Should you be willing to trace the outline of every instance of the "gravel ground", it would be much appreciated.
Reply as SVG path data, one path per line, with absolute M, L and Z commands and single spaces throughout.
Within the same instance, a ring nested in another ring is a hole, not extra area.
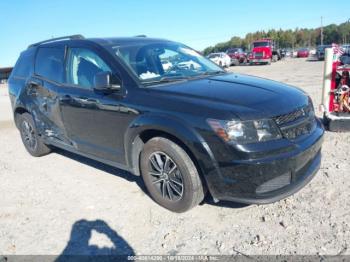
M 0 183 L 0 254 L 104 254 L 108 253 L 163 254 L 311 254 L 325 255 L 350 254 L 350 181 L 348 177 L 350 166 L 350 136 L 346 133 L 326 133 L 323 149 L 323 160 L 321 170 L 309 185 L 293 196 L 273 204 L 260 206 L 247 206 L 226 202 L 215 204 L 208 198 L 203 204 L 184 214 L 174 214 L 158 206 L 144 192 L 141 180 L 124 172 L 66 152 L 58 151 L 47 156 L 33 159 L 25 150 L 21 142 L 18 132 L 4 115 L 9 111 L 9 104 L 2 87 L 0 98 Z M 291 59 L 266 66 L 247 66 L 233 67 L 228 70 L 269 78 L 298 86 L 310 93 L 316 107 L 320 102 L 323 62 L 308 62 L 303 59 Z

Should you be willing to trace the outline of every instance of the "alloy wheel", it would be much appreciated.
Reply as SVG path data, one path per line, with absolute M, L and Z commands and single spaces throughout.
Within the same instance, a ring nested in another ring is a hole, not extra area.
M 178 201 L 183 198 L 184 187 L 183 178 L 181 173 L 178 167 L 172 158 L 163 152 L 158 151 L 151 154 L 149 158 L 149 175 L 153 178 L 152 183 L 156 188 L 159 194 L 165 199 L 172 201 Z
M 31 124 L 24 120 L 21 125 L 21 130 L 24 142 L 29 149 L 34 151 L 37 145 L 37 142 L 35 134 L 34 129 Z

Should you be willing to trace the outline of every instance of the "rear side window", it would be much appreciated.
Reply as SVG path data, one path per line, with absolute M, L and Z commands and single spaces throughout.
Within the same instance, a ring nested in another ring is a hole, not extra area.
M 12 72 L 11 76 L 17 77 L 21 77 L 26 78 L 31 74 L 33 65 L 33 60 L 34 52 L 30 51 L 24 51 L 20 56 Z
M 63 75 L 64 52 L 64 48 L 54 47 L 43 47 L 38 50 L 36 58 L 35 67 L 35 73 L 40 76 L 59 83 L 63 82 Z

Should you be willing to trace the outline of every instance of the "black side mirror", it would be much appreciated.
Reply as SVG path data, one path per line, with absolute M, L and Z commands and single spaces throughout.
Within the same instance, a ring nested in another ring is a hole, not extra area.
M 103 71 L 105 72 L 100 72 L 95 75 L 94 78 L 94 89 L 98 91 L 107 92 L 112 92 L 119 91 L 121 88 L 121 80 L 116 76 L 109 72 L 107 72 Z

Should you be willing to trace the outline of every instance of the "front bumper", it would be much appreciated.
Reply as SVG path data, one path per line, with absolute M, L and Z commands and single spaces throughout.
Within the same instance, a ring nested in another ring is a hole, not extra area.
M 218 162 L 219 175 L 215 178 L 212 176 L 208 182 L 209 189 L 213 197 L 220 200 L 226 200 L 250 204 L 265 204 L 274 202 L 287 197 L 293 194 L 310 182 L 319 169 L 321 161 L 321 149 L 324 131 L 322 124 L 318 122 L 317 128 L 306 138 L 301 141 L 296 142 L 292 148 L 287 150 L 272 154 L 268 153 L 260 152 L 260 157 L 253 159 L 249 158 L 242 160 L 237 160 Z M 256 151 L 253 155 L 257 155 Z
M 252 58 L 254 59 L 250 59 L 250 63 L 267 63 L 271 61 L 271 59 L 269 58 L 260 58 L 262 59 L 258 58 Z

